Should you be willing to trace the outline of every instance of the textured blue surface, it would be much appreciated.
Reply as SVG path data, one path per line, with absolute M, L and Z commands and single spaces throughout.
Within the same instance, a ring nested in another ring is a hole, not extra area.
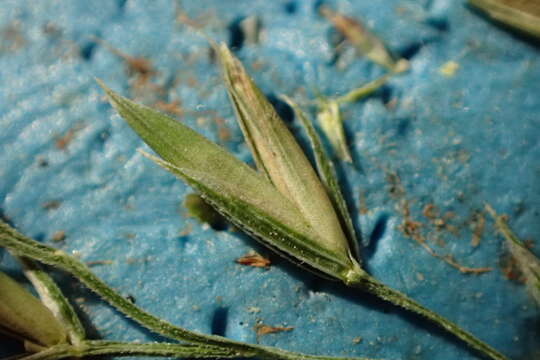
M 328 95 L 340 94 L 380 75 L 382 70 L 363 59 L 350 58 L 341 69 L 332 65 L 331 26 L 316 14 L 314 1 L 183 1 L 38 1 L 2 0 L 0 14 L 0 209 L 23 233 L 67 251 L 85 261 L 113 260 L 111 264 L 92 267 L 97 274 L 124 295 L 132 295 L 140 306 L 176 324 L 205 333 L 216 333 L 247 342 L 257 341 L 253 327 L 257 322 L 277 326 L 292 326 L 295 330 L 259 337 L 260 343 L 316 354 L 370 356 L 387 359 L 476 359 L 475 355 L 421 320 L 360 294 L 303 273 L 260 247 L 258 251 L 270 256 L 275 265 L 268 270 L 240 266 L 233 261 L 257 245 L 240 234 L 228 231 L 216 232 L 189 219 L 179 210 L 182 196 L 191 190 L 136 152 L 143 144 L 107 105 L 93 79 L 98 76 L 112 88 L 145 104 L 179 101 L 186 111 L 180 120 L 249 161 L 249 157 L 214 65 L 209 60 L 207 43 L 175 19 L 180 12 L 197 21 L 211 38 L 228 41 L 231 25 L 241 17 L 254 14 L 261 17 L 264 37 L 259 45 L 246 45 L 236 52 L 266 94 L 285 93 L 307 102 L 316 91 Z M 378 95 L 343 109 L 355 166 L 341 164 L 354 219 L 364 235 L 365 262 L 373 275 L 461 325 L 515 360 L 540 358 L 539 313 L 521 285 L 508 280 L 498 268 L 506 249 L 488 217 L 479 247 L 471 247 L 472 219 L 487 200 L 500 213 L 508 213 L 511 225 L 521 238 L 539 240 L 540 68 L 538 49 L 477 17 L 459 0 L 391 1 L 327 1 L 330 7 L 366 21 L 387 43 L 389 47 L 410 57 L 411 71 L 393 79 Z M 93 336 L 123 340 L 152 340 L 156 338 L 116 314 L 75 282 L 59 275 L 65 290 L 94 324 Z M 492 272 L 478 276 L 465 275 L 430 255 L 400 231 L 405 200 L 409 205 L 411 219 L 422 223 L 421 232 L 431 246 L 440 254 L 451 254 L 463 265 L 494 267 Z M 158 73 L 149 80 L 165 90 L 161 93 L 151 86 L 139 87 L 127 73 L 125 62 L 90 37 L 99 37 L 124 53 L 149 59 Z M 454 213 L 447 226 L 439 229 L 421 213 L 426 204 L 434 204 L 440 213 Z M 460 64 L 452 77 L 443 76 L 438 69 L 449 60 Z M 0 267 L 16 272 L 14 261 L 0 250 Z M 63 242 L 53 242 L 50 237 L 60 229 L 67 235 Z M 216 136 L 226 127 L 229 138 Z M 65 145 L 58 138 L 71 139 Z

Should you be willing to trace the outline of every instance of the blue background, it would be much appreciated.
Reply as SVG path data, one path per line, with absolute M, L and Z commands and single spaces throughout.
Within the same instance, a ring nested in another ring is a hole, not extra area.
M 188 217 L 180 202 L 191 190 L 135 151 L 144 145 L 114 113 L 93 80 L 97 77 L 122 94 L 146 104 L 179 101 L 184 112 L 180 120 L 225 147 L 242 159 L 250 160 L 205 40 L 177 20 L 178 15 L 190 17 L 211 38 L 230 42 L 239 18 L 256 14 L 262 21 L 262 42 L 239 47 L 236 52 L 265 93 L 274 96 L 283 92 L 307 104 L 318 92 L 327 96 L 342 94 L 382 74 L 382 69 L 348 52 L 333 64 L 332 27 L 316 13 L 314 1 L 145 1 L 141 0 L 47 1 L 2 0 L 0 14 L 0 211 L 23 233 L 67 251 L 87 262 L 107 260 L 113 263 L 93 267 L 93 271 L 121 293 L 135 297 L 138 306 L 188 329 L 310 353 L 398 359 L 476 359 L 468 349 L 425 322 L 365 295 L 305 274 L 235 231 L 215 231 Z M 540 358 L 539 313 L 523 286 L 507 279 L 500 269 L 506 252 L 503 240 L 495 233 L 492 220 L 485 214 L 486 223 L 478 247 L 471 247 L 473 219 L 487 201 L 499 212 L 509 214 L 510 224 L 521 238 L 539 240 L 540 66 L 537 47 L 485 21 L 458 0 L 326 1 L 331 8 L 363 20 L 396 52 L 410 58 L 411 71 L 391 79 L 387 86 L 369 99 L 343 108 L 346 130 L 355 165 L 339 163 L 354 221 L 362 231 L 365 265 L 374 276 L 461 325 L 513 359 Z M 69 277 L 56 274 L 64 289 L 92 325 L 91 336 L 109 339 L 151 341 L 157 338 L 115 313 Z M 479 276 L 465 275 L 432 256 L 400 231 L 405 201 L 409 204 L 412 220 L 422 223 L 420 233 L 439 254 L 450 254 L 464 266 L 493 267 L 493 271 Z M 150 60 L 157 73 L 142 85 L 126 72 L 126 63 L 91 36 L 101 38 L 120 51 Z M 272 259 L 273 265 L 267 270 L 240 266 L 233 261 L 253 248 Z M 434 204 L 440 214 L 453 213 L 445 222 L 452 226 L 439 229 L 421 213 L 426 204 Z M 295 327 L 292 331 L 256 337 L 254 324 Z M 22 280 L 13 259 L 0 250 L 0 268 Z M 453 76 L 444 76 L 438 69 L 450 60 L 460 64 Z M 57 230 L 65 231 L 65 241 L 52 242 L 52 236 Z M 15 346 L 3 346 L 7 354 Z M 290 126 L 298 131 L 297 120 Z

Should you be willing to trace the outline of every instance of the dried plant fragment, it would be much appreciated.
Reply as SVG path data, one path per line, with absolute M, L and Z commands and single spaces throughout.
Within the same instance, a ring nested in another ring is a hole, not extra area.
M 280 327 L 282 326 L 275 327 L 259 323 L 255 325 L 254 324 L 254 329 L 258 338 L 265 335 L 270 334 L 282 332 L 292 331 L 295 327 Z
M 183 115 L 183 110 L 181 106 L 181 104 L 179 100 L 175 100 L 170 102 L 166 102 L 159 100 L 161 101 L 157 101 L 154 105 L 158 110 L 165 112 L 169 114 L 178 116 L 179 117 Z
M 494 20 L 503 24 L 511 27 L 527 35 L 540 39 L 540 2 L 536 0 L 469 0 L 469 4 L 481 10 Z
M 340 105 L 355 102 L 372 94 L 382 86 L 384 85 L 390 76 L 390 74 L 386 74 L 358 88 L 354 89 L 339 97 L 333 98 L 320 98 L 317 102 L 318 110 L 317 115 L 317 119 L 320 126 L 335 152 L 339 158 L 347 162 L 352 163 L 352 158 L 346 140 L 342 117 L 340 111 Z
M 236 263 L 247 266 L 263 268 L 267 268 L 271 265 L 271 261 L 270 260 L 255 252 L 252 251 L 235 260 Z
M 352 159 L 346 139 L 338 102 L 334 100 L 331 99 L 327 100 L 321 100 L 319 103 L 319 108 L 317 116 L 318 122 L 337 154 L 339 158 L 347 162 L 352 163 Z
M 485 224 L 485 219 L 482 213 L 478 211 L 473 214 L 472 222 L 471 220 L 472 231 L 471 246 L 473 247 L 477 247 L 480 243 L 482 235 L 484 230 Z
M 382 66 L 392 72 L 402 72 L 408 69 L 409 65 L 407 60 L 403 59 L 396 59 L 387 49 L 381 40 L 368 30 L 365 26 L 355 19 L 335 12 L 325 6 L 320 6 L 320 13 L 335 27 L 360 54 L 365 56 L 370 60 L 377 64 Z
M 506 216 L 502 215 L 502 216 L 497 215 L 494 209 L 490 205 L 486 204 L 485 207 L 486 211 L 494 218 L 497 231 L 505 238 L 507 247 L 508 247 L 519 269 L 525 278 L 525 283 L 530 293 L 538 305 L 540 305 L 540 259 L 533 254 L 526 246 L 515 234 L 508 225 Z
M 93 40 L 124 61 L 127 66 L 127 68 L 129 75 L 135 76 L 135 81 L 134 86 L 139 87 L 147 84 L 151 77 L 156 74 L 151 62 L 143 57 L 135 57 L 127 54 L 117 49 L 102 39 L 93 36 Z M 160 90 L 157 87 L 156 90 Z

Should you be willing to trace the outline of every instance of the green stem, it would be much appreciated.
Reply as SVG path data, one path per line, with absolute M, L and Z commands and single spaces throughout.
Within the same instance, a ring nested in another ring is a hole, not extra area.
M 238 357 L 249 358 L 254 357 L 263 360 L 338 360 L 336 357 L 308 355 L 286 351 L 276 348 L 250 344 L 234 341 L 218 336 L 200 334 L 178 327 L 143 310 L 121 296 L 103 282 L 88 269 L 83 263 L 61 251 L 35 241 L 23 235 L 0 220 L 0 245 L 17 255 L 27 257 L 63 270 L 72 275 L 118 310 L 147 329 L 169 338 L 207 347 L 219 348 L 236 353 Z M 58 347 L 58 354 L 68 351 L 69 355 L 61 355 L 61 357 L 75 356 L 66 348 Z M 367 358 L 338 358 L 342 360 L 371 360 Z M 39 360 L 58 359 L 53 357 L 39 358 Z M 37 360 L 29 357 L 25 360 Z M 35 355 L 41 354 L 46 352 L 41 352 Z
M 94 356 L 153 356 L 164 357 L 187 358 L 230 358 L 239 356 L 237 353 L 223 348 L 193 345 L 162 343 L 143 344 L 106 341 L 85 341 L 76 346 L 64 344 L 51 347 L 46 350 L 18 359 L 21 360 L 58 360 L 66 358 L 80 358 Z
M 449 320 L 434 312 L 424 307 L 412 299 L 401 293 L 381 283 L 372 277 L 366 274 L 358 281 L 354 283 L 350 283 L 350 286 L 362 289 L 386 301 L 427 318 L 428 320 L 441 327 L 463 341 L 471 347 L 488 358 L 494 360 L 510 360 L 499 352 Z
M 46 264 L 54 266 L 71 274 L 119 311 L 150 330 L 169 338 L 181 341 L 207 345 L 221 345 L 225 344 L 242 352 L 247 356 L 251 355 L 250 349 L 241 343 L 236 343 L 221 337 L 199 334 L 173 325 L 144 311 L 116 292 L 90 271 L 86 265 L 62 251 L 58 250 L 37 242 L 21 234 L 5 223 L 0 223 L 0 245 L 5 247 L 16 255 L 29 257 Z

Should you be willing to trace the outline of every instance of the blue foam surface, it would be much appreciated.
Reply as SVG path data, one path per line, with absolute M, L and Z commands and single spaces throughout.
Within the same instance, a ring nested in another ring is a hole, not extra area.
M 215 231 L 187 217 L 180 203 L 190 189 L 135 151 L 145 146 L 105 101 L 93 78 L 100 78 L 111 88 L 146 105 L 177 101 L 184 110 L 180 120 L 245 160 L 251 160 L 205 40 L 177 20 L 178 14 L 188 16 L 215 40 L 230 41 L 231 25 L 244 16 L 257 15 L 261 18 L 263 35 L 260 44 L 246 44 L 235 51 L 266 95 L 285 93 L 307 104 L 318 92 L 327 96 L 342 94 L 383 74 L 382 69 L 362 58 L 344 57 L 340 63 L 332 63 L 331 25 L 316 13 L 316 1 L 211 0 L 178 2 L 159 0 L 30 1 L 2 0 L 0 14 L 0 210 L 22 233 L 68 252 L 86 262 L 113 261 L 91 267 L 107 283 L 148 311 L 191 330 L 315 354 L 366 356 L 384 359 L 449 360 L 478 358 L 465 347 L 423 321 L 372 298 L 304 273 L 235 231 Z M 364 21 L 396 52 L 409 56 L 411 70 L 390 80 L 381 92 L 363 101 L 342 108 L 354 165 L 339 163 L 354 221 L 363 234 L 365 265 L 375 277 L 459 324 L 513 359 L 540 359 L 540 313 L 522 285 L 510 280 L 502 269 L 506 251 L 502 238 L 496 235 L 491 217 L 482 212 L 485 201 L 509 217 L 511 226 L 521 238 L 539 241 L 540 65 L 538 48 L 480 18 L 460 1 L 440 0 L 326 1 L 326 5 Z M 57 274 L 65 291 L 91 322 L 93 337 L 135 341 L 152 341 L 158 338 L 115 313 L 71 278 Z M 420 232 L 432 249 L 466 266 L 494 268 L 483 275 L 465 275 L 431 255 L 401 231 L 405 204 L 410 208 L 410 220 L 421 223 Z M 138 85 L 134 76 L 127 73 L 125 62 L 93 38 L 101 38 L 125 54 L 147 58 L 156 71 L 147 85 Z M 269 270 L 240 266 L 233 261 L 253 248 L 272 259 Z M 254 328 L 257 323 L 295 328 L 291 331 L 257 337 Z M 11 257 L 0 249 L 0 268 L 16 275 L 19 269 Z M 437 225 L 422 213 L 427 204 L 433 204 L 446 225 Z M 478 247 L 470 246 L 478 217 L 486 219 Z M 450 60 L 460 65 L 452 76 L 444 76 L 439 69 Z M 65 241 L 52 242 L 54 232 L 65 231 Z M 293 119 L 290 125 L 299 134 L 299 124 Z M 2 349 L 6 354 L 15 349 L 11 344 Z

